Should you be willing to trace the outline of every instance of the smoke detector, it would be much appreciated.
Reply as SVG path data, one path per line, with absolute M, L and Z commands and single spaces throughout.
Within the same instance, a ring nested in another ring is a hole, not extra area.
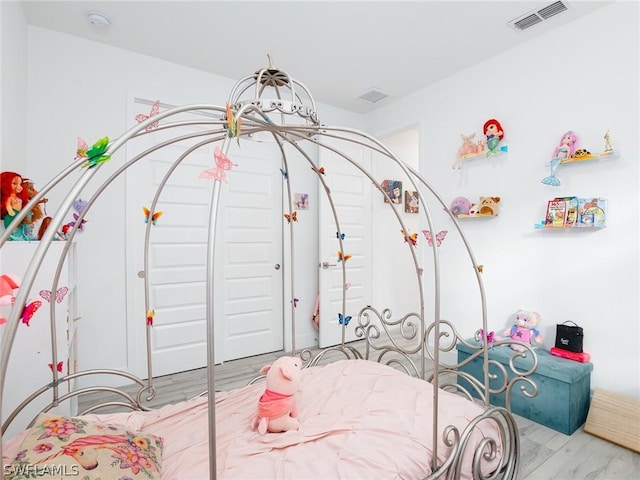
M 361 99 L 370 103 L 376 103 L 384 99 L 389 97 L 390 95 L 382 91 L 376 87 L 372 87 L 361 95 L 356 98 Z
M 518 31 L 521 31 L 531 27 L 569 9 L 569 4 L 565 1 L 557 1 L 540 9 L 526 13 L 509 22 L 508 25 L 512 28 Z
M 96 12 L 91 12 L 87 14 L 87 18 L 90 24 L 102 27 L 105 27 L 111 24 L 108 18 L 104 15 L 100 13 Z

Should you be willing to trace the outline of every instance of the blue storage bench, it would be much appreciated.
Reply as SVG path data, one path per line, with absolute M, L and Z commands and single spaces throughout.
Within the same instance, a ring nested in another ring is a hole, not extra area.
M 592 363 L 582 363 L 554 356 L 545 350 L 537 349 L 538 369 L 528 378 L 537 384 L 538 392 L 535 398 L 526 398 L 518 388 L 524 382 L 518 382 L 511 391 L 511 412 L 568 435 L 576 431 L 586 420 L 590 404 L 590 374 L 593 369 Z M 515 352 L 508 346 L 502 345 L 489 350 L 489 358 L 502 364 L 508 372 L 508 381 L 516 377 L 509 367 L 509 360 Z M 482 367 L 482 354 L 460 369 L 482 382 L 484 378 Z M 464 361 L 477 351 L 461 343 L 457 343 L 458 362 Z M 516 357 L 514 363 L 515 367 L 519 370 L 531 369 L 532 359 Z M 490 395 L 490 404 L 505 407 L 505 392 Z M 489 383 L 491 389 L 498 389 L 504 380 L 503 376 Z M 469 387 L 469 382 L 459 377 L 458 384 L 475 394 Z M 497 373 L 497 367 L 490 367 L 490 373 Z M 473 340 L 467 340 L 470 345 L 480 345 Z M 531 387 L 527 385 L 527 390 L 531 392 Z

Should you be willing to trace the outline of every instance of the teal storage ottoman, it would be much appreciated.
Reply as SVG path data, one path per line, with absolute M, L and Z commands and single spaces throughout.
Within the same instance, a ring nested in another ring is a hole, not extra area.
M 590 374 L 593 369 L 592 363 L 582 363 L 554 356 L 545 350 L 537 349 L 538 369 L 529 377 L 538 387 L 537 397 L 528 398 L 518 389 L 522 384 L 530 393 L 532 387 L 523 382 L 517 382 L 511 392 L 511 411 L 516 414 L 565 434 L 570 435 L 578 429 L 586 420 L 590 404 Z M 509 360 L 516 352 L 508 346 L 496 346 L 489 350 L 489 358 L 502 364 L 508 373 L 508 381 L 518 376 L 509 368 Z M 460 369 L 483 383 L 482 354 Z M 477 351 L 461 343 L 457 343 L 458 362 L 462 362 Z M 531 368 L 532 358 L 515 357 L 514 365 L 520 372 Z M 505 407 L 505 392 L 490 395 L 490 404 Z M 502 375 L 495 380 L 491 380 L 489 384 L 491 389 L 499 389 L 504 379 Z M 459 377 L 458 384 L 476 395 L 475 391 L 469 388 L 469 382 Z M 490 373 L 496 374 L 498 369 L 490 366 Z M 467 340 L 472 345 L 480 345 L 473 340 Z

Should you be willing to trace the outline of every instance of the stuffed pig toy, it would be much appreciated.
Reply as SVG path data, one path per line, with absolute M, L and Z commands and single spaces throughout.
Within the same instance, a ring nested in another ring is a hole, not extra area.
M 251 428 L 258 431 L 262 436 L 267 432 L 275 433 L 298 429 L 300 424 L 297 418 L 298 413 L 295 398 L 299 385 L 302 361 L 296 357 L 285 356 L 277 359 L 273 364 L 262 367 L 260 373 L 266 373 L 266 388 L 259 400 L 256 416 L 252 420 Z

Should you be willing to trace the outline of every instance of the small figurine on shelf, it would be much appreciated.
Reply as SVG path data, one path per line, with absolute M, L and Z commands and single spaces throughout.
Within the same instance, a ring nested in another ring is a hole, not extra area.
M 559 144 L 554 151 L 553 157 L 550 163 L 550 175 L 542 179 L 543 184 L 554 186 L 560 186 L 560 180 L 554 175 L 563 159 L 573 158 L 577 143 L 577 137 L 575 133 L 570 130 L 563 135 Z
M 613 149 L 612 145 L 610 141 L 610 135 L 609 131 L 607 131 L 604 136 L 605 143 L 604 152 L 608 152 L 606 153 L 613 151 Z
M 494 119 L 489 119 L 484 123 L 483 127 L 483 131 L 486 137 L 487 147 L 488 149 L 486 153 L 486 156 L 497 153 L 498 144 L 502 140 L 504 136 L 504 132 L 502 127 L 498 120 Z
M 23 203 L 27 202 L 26 193 L 22 187 L 23 180 L 21 175 L 17 173 L 7 171 L 0 174 L 0 191 L 2 199 L 0 205 L 0 218 L 2 218 L 5 229 L 9 229 L 14 219 L 22 209 Z M 9 240 L 29 240 L 24 224 L 20 224 L 9 236 Z

